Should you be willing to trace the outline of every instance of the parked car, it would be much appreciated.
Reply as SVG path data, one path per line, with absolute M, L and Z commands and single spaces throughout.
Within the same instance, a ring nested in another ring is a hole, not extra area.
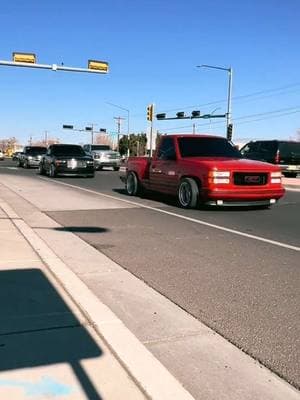
M 17 160 L 18 164 L 17 165 L 24 168 L 38 167 L 43 154 L 45 154 L 47 150 L 47 148 L 42 146 L 25 146 L 23 150 L 18 156 Z
M 42 158 L 39 165 L 39 173 L 42 175 L 48 174 L 50 177 L 54 177 L 58 175 L 71 176 L 77 176 L 94 177 L 94 161 L 92 156 L 86 154 L 82 147 L 80 145 L 70 144 L 54 144 L 49 146 L 46 153 Z
M 91 155 L 94 159 L 94 163 L 95 169 L 101 170 L 104 167 L 112 167 L 115 171 L 119 170 L 120 166 L 121 158 L 120 153 L 116 151 L 113 151 L 109 145 L 99 144 L 86 144 L 82 147 L 86 153 Z
M 2 150 L 0 150 L 0 160 L 3 161 L 4 159 L 4 154 Z
M 281 172 L 279 167 L 268 163 L 243 159 L 237 149 L 226 139 L 222 137 L 203 135 L 163 135 L 153 158 L 147 157 L 129 157 L 125 164 L 120 170 L 120 178 L 125 184 L 126 191 L 130 195 L 136 195 L 145 190 L 151 190 L 170 195 L 177 196 L 179 205 L 184 208 L 196 208 L 200 203 L 214 206 L 258 206 L 267 207 L 273 204 L 284 195 L 285 191 L 281 182 Z
M 252 141 L 243 146 L 240 151 L 243 157 L 249 159 L 265 161 L 273 164 L 277 164 L 280 168 L 284 176 L 289 177 L 296 177 L 299 172 L 300 174 L 300 142 L 294 141 L 272 140 L 260 140 L 256 141 Z

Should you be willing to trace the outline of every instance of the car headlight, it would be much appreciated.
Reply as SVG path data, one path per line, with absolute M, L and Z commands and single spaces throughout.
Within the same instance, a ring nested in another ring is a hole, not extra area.
M 57 165 L 64 165 L 68 162 L 65 160 L 56 160 L 55 163 Z
M 213 170 L 208 172 L 208 181 L 209 183 L 218 184 L 229 184 L 230 182 L 230 171 L 221 171 Z
M 276 184 L 280 184 L 281 182 L 282 175 L 280 171 L 276 172 L 271 172 L 271 183 Z

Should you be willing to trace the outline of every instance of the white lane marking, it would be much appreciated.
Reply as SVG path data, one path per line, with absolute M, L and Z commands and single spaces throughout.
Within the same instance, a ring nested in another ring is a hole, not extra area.
M 17 170 L 19 170 L 19 168 L 17 167 L 1 166 L 0 167 L 2 169 Z
M 123 199 L 113 196 L 94 191 L 93 190 L 80 187 L 62 182 L 55 181 L 51 181 L 51 182 L 74 188 L 80 190 L 108 198 L 116 200 L 140 207 L 158 212 L 172 216 L 192 222 L 209 227 L 242 236 L 252 239 L 264 242 L 270 244 L 296 251 L 300 251 L 300 247 L 294 246 L 284 243 L 265 238 L 258 236 L 249 234 L 229 228 L 209 223 L 204 221 L 189 217 L 178 214 L 168 211 L 145 205 L 128 200 Z M 39 178 L 45 180 L 49 181 L 47 178 Z

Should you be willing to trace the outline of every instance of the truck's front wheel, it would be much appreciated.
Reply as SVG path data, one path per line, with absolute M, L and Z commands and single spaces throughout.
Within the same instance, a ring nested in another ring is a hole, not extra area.
M 185 178 L 181 180 L 180 185 L 178 191 L 178 199 L 179 203 L 182 208 L 194 208 L 197 206 L 199 199 L 199 191 L 198 186 L 195 180 L 191 178 Z
M 135 173 L 133 172 L 129 172 L 127 178 L 126 187 L 126 191 L 128 195 L 133 196 L 137 195 L 139 191 L 139 184 L 138 179 Z

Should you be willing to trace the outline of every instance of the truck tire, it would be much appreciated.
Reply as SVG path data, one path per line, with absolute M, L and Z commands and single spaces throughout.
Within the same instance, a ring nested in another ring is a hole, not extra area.
M 127 194 L 131 196 L 135 196 L 139 193 L 140 189 L 140 185 L 136 174 L 132 171 L 128 173 L 126 183 L 126 190 Z
M 180 206 L 187 209 L 190 208 L 194 208 L 198 205 L 199 197 L 199 189 L 197 184 L 195 180 L 191 178 L 183 178 L 180 183 L 178 190 L 178 201 Z
M 42 163 L 40 163 L 39 166 L 38 171 L 40 175 L 45 175 L 46 173 L 44 167 Z

